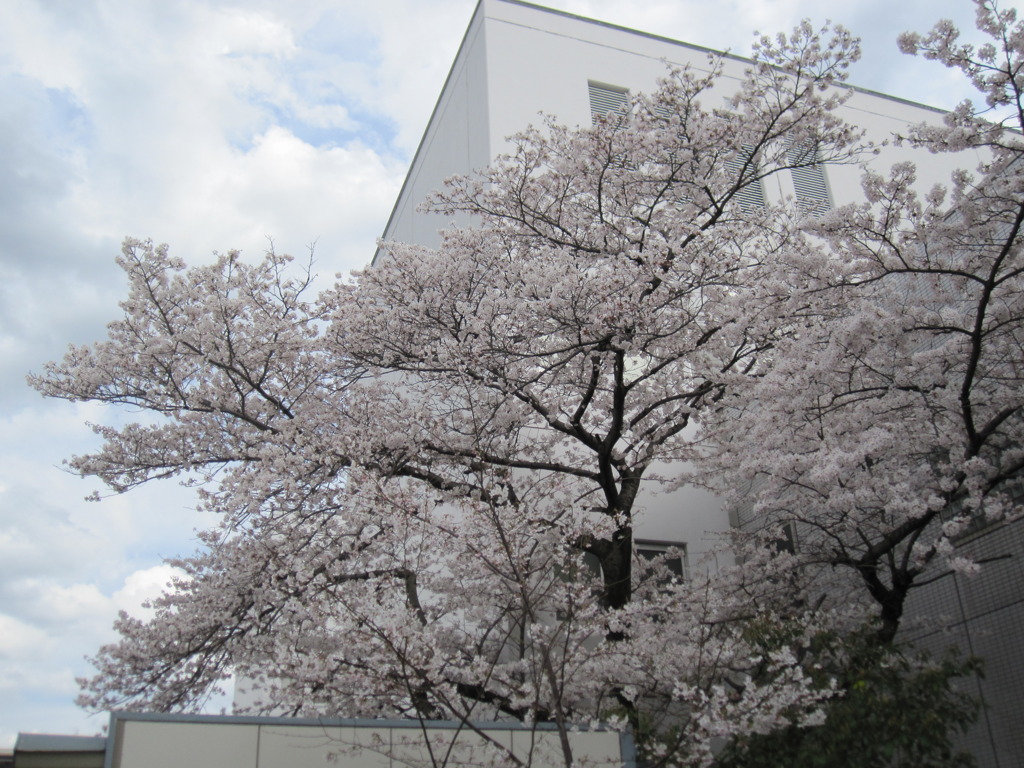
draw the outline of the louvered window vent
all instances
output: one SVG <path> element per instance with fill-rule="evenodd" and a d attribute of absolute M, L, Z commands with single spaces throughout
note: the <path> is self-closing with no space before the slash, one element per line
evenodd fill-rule
<path fill-rule="evenodd" d="M 592 123 L 596 124 L 611 114 L 624 114 L 628 111 L 629 101 L 629 94 L 627 89 L 620 88 L 613 86 L 589 82 L 589 95 Z"/>

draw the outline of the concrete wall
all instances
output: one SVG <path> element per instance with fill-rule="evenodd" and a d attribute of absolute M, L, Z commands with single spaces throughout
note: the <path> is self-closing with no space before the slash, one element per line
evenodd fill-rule
<path fill-rule="evenodd" d="M 346 768 L 406 768 L 487 764 L 494 756 L 510 753 L 535 768 L 564 765 L 557 731 L 486 723 L 475 730 L 452 723 L 421 723 L 417 721 L 318 721 L 283 718 L 238 718 L 228 716 L 112 715 L 106 768 L 322 768 L 327 765 L 342 765 Z M 585 731 L 568 734 L 575 763 L 600 768 L 633 766 L 632 741 L 627 737 L 611 731 Z"/>

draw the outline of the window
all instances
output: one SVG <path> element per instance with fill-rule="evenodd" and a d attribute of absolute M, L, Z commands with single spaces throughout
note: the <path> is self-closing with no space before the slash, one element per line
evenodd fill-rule
<path fill-rule="evenodd" d="M 757 174 L 757 168 L 756 163 L 751 162 L 753 151 L 753 147 L 745 147 L 738 153 L 726 159 L 726 166 L 730 173 L 738 181 L 744 173 L 749 177 Z M 761 179 L 753 180 L 736 193 L 736 199 L 742 210 L 747 211 L 757 207 L 765 206 L 764 194 Z"/>
<path fill-rule="evenodd" d="M 673 580 L 684 580 L 687 574 L 686 547 L 684 543 L 650 540 L 635 540 L 634 547 L 637 558 L 649 562 L 662 558 L 662 563 L 672 575 Z"/>
<path fill-rule="evenodd" d="M 588 82 L 592 123 L 596 124 L 605 119 L 610 115 L 624 115 L 629 109 L 629 93 L 627 89 L 593 82 Z"/>
<path fill-rule="evenodd" d="M 784 523 L 779 532 L 779 536 L 772 540 L 771 545 L 777 552 L 782 553 L 795 554 L 797 550 L 797 539 L 794 521 Z"/>
<path fill-rule="evenodd" d="M 819 162 L 817 146 L 813 144 L 791 142 L 787 150 L 787 161 L 790 165 L 796 200 L 800 209 L 815 216 L 819 216 L 831 207 L 823 164 Z"/>
<path fill-rule="evenodd" d="M 634 541 L 634 549 L 635 557 L 645 563 L 664 557 L 662 563 L 671 574 L 671 578 L 681 580 L 686 578 L 688 570 L 687 557 L 687 549 L 685 543 L 658 540 L 645 540 L 639 539 Z M 584 569 L 592 576 L 598 579 L 602 578 L 602 569 L 598 558 L 591 553 L 585 553 L 583 559 Z"/>

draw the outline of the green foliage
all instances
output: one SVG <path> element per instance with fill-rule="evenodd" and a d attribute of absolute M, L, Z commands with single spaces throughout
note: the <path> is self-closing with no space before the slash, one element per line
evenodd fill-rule
<path fill-rule="evenodd" d="M 751 735 L 731 742 L 716 759 L 717 768 L 942 768 L 968 768 L 976 764 L 972 756 L 955 748 L 955 735 L 965 732 L 978 716 L 978 701 L 955 686 L 955 680 L 980 673 L 981 661 L 949 655 L 938 661 L 908 650 L 879 645 L 868 632 L 842 641 L 830 637 L 813 656 L 820 672 L 827 672 L 840 682 L 840 694 L 827 705 L 825 723 L 819 726 L 793 726 L 764 735 Z"/>

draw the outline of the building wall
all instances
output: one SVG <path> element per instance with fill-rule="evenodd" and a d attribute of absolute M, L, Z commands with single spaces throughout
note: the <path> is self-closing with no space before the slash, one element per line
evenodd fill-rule
<path fill-rule="evenodd" d="M 488 65 L 483 8 L 479 7 L 474 15 L 431 118 L 384 233 L 384 239 L 433 246 L 439 243 L 437 229 L 445 224 L 440 217 L 417 213 L 416 209 L 432 191 L 441 187 L 444 179 L 452 174 L 464 174 L 487 165 L 494 154 L 489 138 L 488 93 L 487 79 Z"/>
<path fill-rule="evenodd" d="M 305 720 L 293 718 L 257 718 L 187 715 L 113 713 L 106 753 L 106 765 L 110 768 L 313 768 L 339 764 L 351 768 L 403 768 L 441 764 L 482 766 L 510 753 L 523 763 L 540 767 L 563 764 L 558 731 L 545 726 L 529 727 L 511 723 L 489 723 L 468 727 L 452 722 L 413 721 Z M 630 737 L 613 731 L 592 730 L 571 732 L 568 737 L 575 759 L 594 768 L 633 768 L 635 755 Z"/>
<path fill-rule="evenodd" d="M 982 658 L 985 663 L 984 675 L 964 682 L 964 689 L 981 699 L 983 708 L 977 724 L 962 741 L 977 757 L 982 768 L 1010 767 L 1021 764 L 1024 754 L 1024 666 L 1020 662 L 1024 623 L 1024 518 L 1013 522 L 993 524 L 965 537 L 959 544 L 960 553 L 982 565 L 982 572 L 972 577 L 951 573 L 941 577 L 946 564 L 939 564 L 932 576 L 940 576 L 939 580 L 911 593 L 906 608 L 907 623 L 903 637 L 939 658 L 953 646 L 963 654 Z"/>

